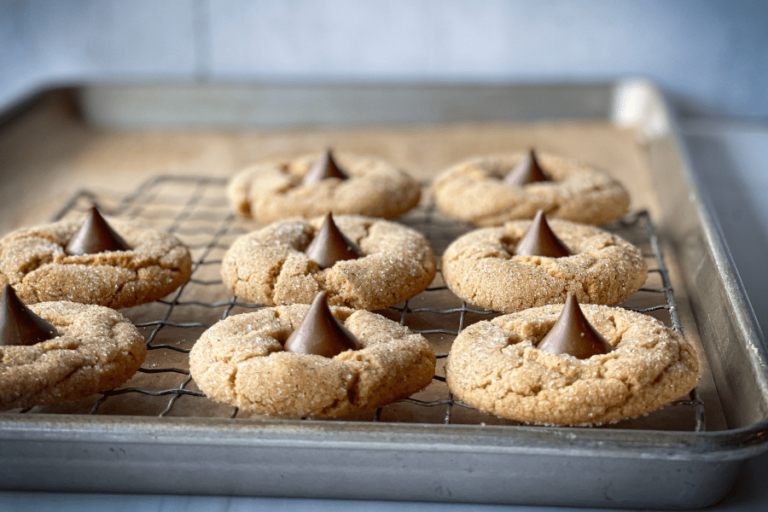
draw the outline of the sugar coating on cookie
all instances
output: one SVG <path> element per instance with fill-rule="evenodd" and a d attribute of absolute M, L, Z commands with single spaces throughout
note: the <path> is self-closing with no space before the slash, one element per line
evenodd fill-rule
<path fill-rule="evenodd" d="M 222 264 L 222 278 L 235 294 L 249 301 L 268 306 L 301 303 L 310 304 L 319 291 L 328 291 L 328 304 L 370 310 L 381 309 L 411 298 L 426 289 L 434 277 L 436 270 L 435 258 L 427 239 L 415 230 L 394 222 L 354 215 L 338 215 L 333 217 L 340 230 L 363 251 L 363 256 L 358 259 L 339 261 L 329 268 L 323 270 L 303 252 L 321 227 L 325 217 L 319 217 L 309 220 L 298 218 L 275 222 L 262 229 L 238 238 L 224 256 Z"/>
<path fill-rule="evenodd" d="M 242 171 L 232 178 L 228 188 L 228 194 L 235 211 L 241 215 L 253 218 L 261 222 L 270 222 L 295 216 L 310 217 L 327 214 L 355 214 L 392 219 L 406 212 L 417 205 L 420 197 L 420 185 L 405 172 L 380 159 L 359 156 L 342 152 L 333 154 L 339 165 L 350 178 L 346 180 L 327 179 L 317 183 L 302 185 L 300 181 L 322 154 L 315 154 L 257 164 Z"/>
<path fill-rule="evenodd" d="M 190 370 L 195 381 L 209 398 L 247 410 L 267 415 L 297 417 L 334 417 L 379 407 L 410 395 L 426 387 L 434 376 L 435 358 L 433 349 L 423 336 L 410 332 L 406 327 L 373 313 L 342 308 L 331 308 L 334 315 L 357 339 L 364 348 L 354 351 L 348 350 L 332 358 L 286 352 L 282 347 L 288 337 L 301 323 L 309 308 L 306 304 L 268 308 L 231 317 L 219 322 L 202 334 L 190 353 Z"/>
<path fill-rule="evenodd" d="M 642 415 L 685 395 L 694 388 L 698 380 L 698 361 L 691 345 L 685 338 L 652 317 L 631 311 L 599 305 L 583 305 L 582 310 L 589 321 L 605 338 L 613 348 L 609 353 L 583 359 L 541 351 L 535 347 L 552 327 L 562 311 L 563 305 L 551 305 L 531 309 L 474 324 L 461 332 L 452 345 L 447 364 L 447 382 L 453 394 L 461 401 L 479 410 L 510 419 L 538 424 L 581 425 L 605 423 Z"/>
<path fill-rule="evenodd" d="M 130 222 L 109 218 L 110 225 L 129 245 L 132 250 L 107 252 L 75 256 L 66 254 L 64 248 L 81 226 L 81 217 L 29 228 L 23 228 L 10 233 L 0 240 L 0 286 L 8 283 L 13 286 L 21 300 L 27 304 L 48 301 L 62 300 L 106 306 L 116 309 L 133 306 L 162 298 L 189 280 L 191 273 L 191 259 L 188 249 L 174 236 Z"/>
<path fill-rule="evenodd" d="M 574 294 L 579 302 L 612 305 L 619 304 L 644 284 L 647 276 L 647 267 L 641 251 L 635 246 L 615 235 L 599 228 L 552 218 L 548 224 L 571 251 L 571 256 L 556 258 L 536 256 L 514 255 L 514 248 L 530 227 L 531 221 L 509 221 L 502 227 L 477 229 L 455 240 L 446 250 L 442 258 L 442 273 L 446 284 L 453 293 L 470 303 L 489 309 L 509 313 L 532 307 L 564 302 L 569 292 Z"/>
<path fill-rule="evenodd" d="M 438 208 L 452 218 L 479 226 L 498 226 L 509 220 L 533 218 L 539 209 L 544 210 L 548 219 L 557 218 L 595 225 L 600 225 L 617 219 L 626 213 L 629 205 L 629 194 L 619 182 L 604 172 L 574 160 L 546 153 L 537 153 L 538 161 L 552 181 L 531 183 L 521 187 L 507 185 L 501 180 L 520 162 L 528 156 L 525 152 L 506 155 L 479 157 L 457 164 L 440 175 L 433 184 L 431 190 Z"/>
<path fill-rule="evenodd" d="M 0 410 L 22 408 L 76 401 L 92 394 L 109 390 L 121 385 L 135 373 L 145 359 L 146 352 L 145 341 L 134 325 L 118 312 L 106 307 L 66 302 L 45 302 L 29 306 L 32 311 L 55 326 L 59 335 L 53 339 L 29 346 L 0 346 Z"/>

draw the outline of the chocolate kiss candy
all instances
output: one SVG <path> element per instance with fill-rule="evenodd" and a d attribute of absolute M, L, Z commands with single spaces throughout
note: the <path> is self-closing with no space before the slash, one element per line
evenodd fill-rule
<path fill-rule="evenodd" d="M 540 350 L 555 354 L 567 354 L 580 359 L 586 359 L 594 355 L 604 354 L 610 351 L 612 347 L 608 344 L 602 335 L 592 326 L 584 315 L 574 295 L 569 294 L 560 317 L 550 331 L 536 347 Z"/>
<path fill-rule="evenodd" d="M 32 345 L 54 338 L 59 335 L 54 326 L 36 314 L 22 303 L 11 286 L 7 284 L 3 288 L 0 306 L 0 345 Z"/>
<path fill-rule="evenodd" d="M 353 334 L 348 330 L 333 316 L 327 303 L 327 292 L 320 292 L 315 298 L 300 326 L 289 336 L 284 345 L 285 350 L 293 353 L 318 355 L 330 358 L 347 350 L 358 350 L 362 347 Z"/>
<path fill-rule="evenodd" d="M 503 181 L 506 185 L 521 186 L 536 182 L 551 181 L 543 172 L 537 160 L 533 149 L 531 149 L 528 156 L 521 161 L 514 169 L 507 174 Z"/>
<path fill-rule="evenodd" d="M 571 255 L 570 250 L 565 245 L 552 231 L 548 224 L 543 210 L 539 210 L 534 218 L 530 227 L 526 233 L 516 246 L 514 254 L 519 255 L 541 256 L 553 258 L 565 257 Z"/>
<path fill-rule="evenodd" d="M 66 254 L 75 255 L 92 254 L 109 251 L 123 251 L 130 250 L 130 246 L 113 230 L 101 215 L 96 207 L 92 207 L 85 218 L 81 227 L 66 246 L 65 250 Z"/>
<path fill-rule="evenodd" d="M 308 258 L 317 262 L 322 269 L 331 267 L 338 261 L 356 259 L 362 256 L 362 252 L 358 246 L 347 238 L 338 228 L 333 220 L 331 213 L 328 213 L 320 230 L 305 251 Z"/>
<path fill-rule="evenodd" d="M 314 164 L 303 178 L 301 183 L 304 185 L 306 184 L 315 183 L 330 178 L 337 178 L 341 180 L 345 180 L 349 178 L 338 166 L 335 161 L 330 150 L 327 150 L 323 156 Z"/>

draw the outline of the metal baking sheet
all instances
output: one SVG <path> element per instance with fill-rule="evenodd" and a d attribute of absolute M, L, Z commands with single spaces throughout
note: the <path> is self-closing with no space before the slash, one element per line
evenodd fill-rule
<path fill-rule="evenodd" d="M 233 416 L 231 408 L 190 409 L 185 403 L 203 400 L 183 373 L 174 388 L 188 391 L 165 396 L 147 412 L 146 401 L 121 401 L 121 395 L 78 404 L 80 415 L 54 408 L 0 415 L 0 455 L 4 488 L 122 492 L 201 493 L 276 496 L 420 500 L 625 507 L 698 507 L 715 502 L 728 490 L 742 461 L 762 450 L 766 427 L 766 357 L 762 338 L 722 241 L 698 193 L 662 95 L 646 81 L 591 86 L 427 87 L 237 87 L 231 97 L 218 90 L 188 88 L 196 114 L 168 105 L 160 122 L 151 117 L 150 99 L 174 93 L 161 87 L 85 89 L 83 93 L 87 116 L 102 125 L 114 126 L 144 124 L 187 125 L 203 118 L 207 124 L 226 124 L 228 107 L 235 110 L 242 98 L 282 98 L 275 113 L 264 107 L 251 118 L 229 118 L 232 125 L 282 127 L 310 123 L 320 125 L 486 121 L 528 122 L 532 131 L 540 120 L 602 120 L 622 129 L 631 129 L 647 160 L 660 202 L 652 210 L 664 249 L 672 258 L 670 271 L 678 317 L 687 335 L 699 339 L 711 368 L 711 386 L 704 390 L 708 431 L 702 431 L 688 404 L 605 429 L 532 427 L 459 413 L 446 422 L 444 411 L 422 403 L 441 402 L 441 397 L 425 396 L 380 412 L 340 421 L 285 421 Z M 203 193 L 186 192 L 175 176 L 167 180 L 183 200 L 214 211 L 216 179 L 201 185 L 199 178 L 185 184 Z M 111 206 L 141 216 L 151 190 L 138 188 L 133 195 L 120 194 Z M 325 101 L 309 120 L 289 106 L 305 104 L 308 92 L 312 102 Z M 158 327 L 152 317 L 143 328 L 149 340 Z M 77 199 L 110 201 L 108 194 L 84 195 Z M 171 215 L 165 229 L 185 229 Z M 139 324 L 148 311 L 128 311 Z M 153 363 L 167 368 L 166 359 L 144 364 L 150 376 Z M 225 106 L 219 111 L 205 107 L 216 102 Z M 400 107 L 381 112 L 388 102 Z M 474 108 L 450 108 L 461 102 Z M 63 211 L 79 207 L 75 201 Z"/>

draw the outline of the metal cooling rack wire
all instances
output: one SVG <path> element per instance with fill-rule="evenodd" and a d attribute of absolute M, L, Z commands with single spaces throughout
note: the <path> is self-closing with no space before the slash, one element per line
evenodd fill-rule
<path fill-rule="evenodd" d="M 178 388 L 159 391 L 151 391 L 138 388 L 127 388 L 109 391 L 105 392 L 92 408 L 89 414 L 95 414 L 103 403 L 110 397 L 132 392 L 155 396 L 172 395 L 166 407 L 158 416 L 164 416 L 170 411 L 177 399 L 182 395 L 204 397 L 204 394 L 185 389 L 191 380 L 189 371 L 176 368 L 164 368 L 155 370 L 139 369 L 143 373 L 180 373 L 187 376 Z M 186 287 L 186 283 L 175 292 L 172 300 L 159 302 L 167 307 L 165 313 L 161 320 L 139 323 L 135 325 L 139 327 L 156 326 L 146 341 L 148 350 L 160 350 L 165 349 L 186 353 L 190 350 L 167 344 L 152 345 L 152 343 L 160 331 L 166 326 L 181 327 L 208 327 L 208 325 L 199 322 L 181 323 L 168 321 Z M 213 181 L 208 179 L 203 179 L 197 182 L 194 190 L 175 217 L 166 231 L 172 234 L 177 232 L 185 220 L 190 217 L 206 192 L 206 186 L 212 183 L 223 184 L 220 180 Z M 221 237 L 225 234 L 235 217 L 229 212 L 215 230 L 199 258 L 192 263 L 192 275 L 204 263 L 207 256 L 218 243 Z M 133 194 L 116 209 L 126 212 L 126 216 L 134 219 L 148 202 L 140 202 L 141 194 Z M 150 186 L 139 186 L 139 191 L 151 190 L 151 186 L 166 182 L 169 178 L 159 177 L 149 182 Z"/>
<path fill-rule="evenodd" d="M 206 192 L 212 188 L 225 186 L 225 180 L 202 177 L 186 177 L 160 175 L 147 181 L 121 200 L 119 205 L 107 213 L 140 219 L 147 206 L 161 197 L 159 187 L 170 182 L 195 185 L 193 192 L 188 196 L 167 230 L 172 233 L 182 231 L 186 220 L 190 218 Z M 652 251 L 645 256 L 655 258 L 657 267 L 648 271 L 659 274 L 663 285 L 659 288 L 642 288 L 641 291 L 663 295 L 663 303 L 647 308 L 626 308 L 643 313 L 660 310 L 668 310 L 673 330 L 683 332 L 657 232 L 647 211 L 638 211 L 619 221 L 619 227 L 630 228 L 642 224 Z M 168 321 L 175 307 L 196 306 L 211 308 L 223 308 L 222 319 L 227 317 L 235 307 L 254 310 L 263 306 L 239 301 L 235 295 L 225 302 L 179 301 L 186 284 L 174 294 L 173 299 L 157 301 L 166 308 L 163 318 L 137 325 L 155 327 L 147 340 L 149 350 L 165 349 L 185 353 L 190 350 L 169 345 L 150 345 L 162 328 L 169 326 L 180 328 L 209 327 L 201 322 L 177 323 Z M 221 240 L 226 233 L 233 232 L 233 217 L 225 200 L 221 205 L 221 220 L 206 243 L 189 245 L 194 249 L 202 249 L 202 255 L 194 262 L 192 278 L 189 283 L 201 286 L 221 285 L 221 279 L 199 279 L 194 277 L 194 271 L 203 266 L 220 264 L 222 260 L 205 260 L 214 249 L 227 249 Z M 138 393 L 156 396 L 171 395 L 168 404 L 159 416 L 167 414 L 180 396 L 205 397 L 202 393 L 184 389 L 192 379 L 188 371 L 176 368 L 147 369 L 141 368 L 140 372 L 148 374 L 177 373 L 187 376 L 177 388 L 154 391 L 136 388 L 128 388 L 110 391 L 103 394 L 90 413 L 95 413 L 108 398 L 129 393 Z M 492 315 L 497 312 L 470 308 L 464 301 L 459 308 L 442 309 L 434 308 L 410 308 L 407 300 L 402 306 L 389 308 L 400 314 L 400 323 L 406 325 L 410 316 L 426 313 L 441 314 L 460 314 L 457 329 L 413 329 L 415 333 L 457 335 L 464 329 L 467 314 Z M 687 399 L 675 401 L 670 405 L 691 407 L 694 411 L 696 432 L 704 431 L 706 425 L 704 406 L 695 388 Z M 471 407 L 455 399 L 448 391 L 448 398 L 434 401 L 424 401 L 406 397 L 401 401 L 423 407 L 445 406 L 444 424 L 451 424 L 452 406 Z M 98 198 L 91 192 L 84 190 L 77 193 L 53 219 L 58 220 L 72 210 L 79 210 L 98 202 Z M 409 215 L 427 231 L 444 228 L 444 223 L 435 221 L 433 205 L 426 205 Z M 424 293 L 443 292 L 446 286 L 429 287 Z M 373 421 L 380 421 L 382 409 L 377 409 Z M 435 375 L 434 381 L 444 384 L 446 379 Z M 234 407 L 229 417 L 235 417 L 239 411 Z M 441 353 L 438 358 L 446 358 L 448 353 Z M 83 201 L 87 202 L 86 206 L 78 207 Z"/>

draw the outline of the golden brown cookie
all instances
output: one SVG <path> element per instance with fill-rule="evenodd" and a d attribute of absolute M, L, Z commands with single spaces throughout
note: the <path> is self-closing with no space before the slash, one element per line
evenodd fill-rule
<path fill-rule="evenodd" d="M 595 305 L 583 305 L 582 310 L 590 322 L 613 348 L 610 352 L 585 359 L 545 352 L 535 347 L 555 324 L 563 308 L 561 304 L 530 309 L 474 324 L 462 331 L 453 343 L 447 363 L 447 382 L 452 392 L 459 400 L 480 410 L 510 419 L 540 424 L 581 425 L 613 422 L 647 413 L 687 394 L 698 382 L 698 363 L 694 350 L 687 340 L 652 317 L 619 308 Z"/>
<path fill-rule="evenodd" d="M 100 305 L 118 309 L 153 301 L 163 297 L 188 281 L 191 273 L 191 258 L 188 250 L 175 236 L 129 222 L 110 218 L 110 224 L 133 249 L 126 251 L 116 251 L 76 256 L 66 254 L 64 248 L 81 226 L 81 218 L 58 221 L 50 224 L 17 230 L 0 239 L 0 285 L 11 284 L 22 301 L 28 304 L 47 301 L 61 300 Z"/>
<path fill-rule="evenodd" d="M 105 307 L 65 302 L 46 302 L 30 306 L 31 310 L 54 326 L 60 336 L 31 346 L 0 346 L 0 409 L 21 408 L 74 401 L 84 398 L 92 394 L 109 390 L 121 385 L 135 373 L 144 360 L 146 353 L 145 341 L 133 324 L 115 310 Z"/>
<path fill-rule="evenodd" d="M 375 408 L 408 396 L 427 386 L 434 376 L 435 358 L 432 347 L 421 335 L 412 333 L 404 326 L 373 313 L 342 308 L 331 308 L 335 317 L 357 338 L 364 348 L 354 351 L 348 350 L 332 358 L 286 352 L 282 347 L 288 337 L 300 324 L 309 308 L 306 304 L 268 308 L 227 318 L 204 332 L 190 353 L 190 369 L 194 380 L 209 398 L 247 410 L 268 415 L 298 417 L 333 417 Z"/>
<path fill-rule="evenodd" d="M 564 302 L 569 291 L 574 294 L 580 303 L 619 304 L 644 284 L 647 276 L 647 268 L 640 250 L 625 240 L 600 228 L 554 219 L 548 222 L 552 229 L 571 251 L 571 256 L 555 258 L 537 256 L 513 255 L 514 249 L 532 222 L 525 220 L 507 222 L 503 227 L 477 229 L 455 240 L 446 250 L 442 258 L 442 274 L 449 289 L 465 301 L 489 309 L 509 313 L 532 307 Z"/>
<path fill-rule="evenodd" d="M 321 182 L 302 185 L 300 181 L 322 154 L 313 154 L 291 159 L 284 159 L 258 164 L 243 170 L 231 180 L 228 191 L 233 207 L 239 214 L 265 223 L 296 216 L 313 217 L 331 212 L 335 214 L 355 214 L 392 219 L 406 212 L 418 204 L 420 196 L 420 185 L 406 173 L 382 160 L 343 153 L 335 153 L 335 158 L 341 168 L 351 177 L 347 180 L 328 179 Z"/>
<path fill-rule="evenodd" d="M 458 164 L 441 174 L 432 186 L 432 194 L 439 209 L 452 218 L 479 226 L 498 226 L 509 220 L 522 219 L 531 219 L 539 209 L 543 209 L 549 218 L 557 218 L 590 224 L 599 225 L 619 218 L 626 213 L 629 205 L 629 194 L 619 182 L 604 172 L 571 159 L 545 153 L 537 153 L 538 160 L 552 181 L 531 183 L 523 186 L 512 186 L 504 184 L 502 180 L 514 167 L 526 157 L 525 153 L 474 158 Z"/>
<path fill-rule="evenodd" d="M 434 256 L 427 239 L 417 231 L 394 222 L 353 215 L 334 216 L 337 225 L 348 238 L 362 249 L 363 257 L 353 260 L 339 261 L 331 267 L 323 270 L 303 252 L 322 226 L 324 216 L 308 220 L 296 218 L 273 223 L 260 230 L 238 238 L 223 257 L 222 276 L 225 283 L 239 296 L 252 302 L 269 306 L 299 303 L 310 304 L 317 293 L 324 290 L 328 292 L 328 302 L 332 305 L 372 310 L 383 308 L 411 298 L 427 288 L 435 275 L 436 267 Z"/>

